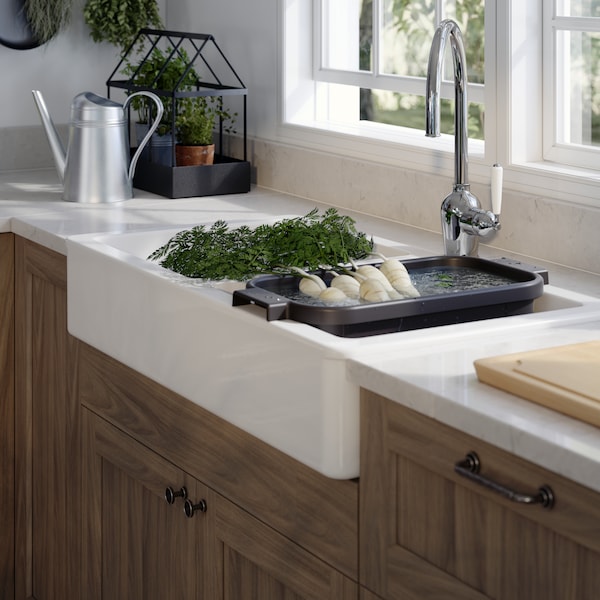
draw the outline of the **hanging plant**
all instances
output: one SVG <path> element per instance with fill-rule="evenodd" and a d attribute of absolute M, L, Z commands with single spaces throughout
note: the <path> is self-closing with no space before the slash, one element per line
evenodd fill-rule
<path fill-rule="evenodd" d="M 25 0 L 24 7 L 26 17 L 34 37 L 42 44 L 47 42 L 67 26 L 70 21 L 72 0 Z"/>
<path fill-rule="evenodd" d="M 156 0 L 88 0 L 84 8 L 84 19 L 90 30 L 90 35 L 95 42 L 108 42 L 120 48 L 123 52 L 127 50 L 134 40 L 140 29 L 148 27 L 159 29 L 163 28 L 162 20 L 160 16 Z"/>

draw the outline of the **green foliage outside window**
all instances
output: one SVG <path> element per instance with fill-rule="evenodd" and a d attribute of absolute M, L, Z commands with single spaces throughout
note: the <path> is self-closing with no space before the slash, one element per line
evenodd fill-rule
<path fill-rule="evenodd" d="M 385 5 L 385 21 L 388 37 L 398 37 L 401 43 L 402 72 L 393 69 L 392 73 L 416 77 L 426 77 L 428 55 L 435 29 L 436 0 L 389 0 Z M 425 128 L 425 96 L 384 93 L 377 90 L 361 90 L 361 119 L 420 129 Z M 467 62 L 467 78 L 470 83 L 484 84 L 484 0 L 455 0 L 446 2 L 445 17 L 454 19 L 459 24 L 465 40 L 465 50 Z M 363 0 L 360 19 L 360 70 L 371 70 L 372 22 L 372 0 Z M 483 104 L 469 103 L 469 136 L 481 140 L 484 135 L 484 108 Z M 442 101 L 441 112 L 441 130 L 445 133 L 453 133 L 454 123 L 454 101 Z M 448 60 L 448 75 L 450 79 L 451 64 Z"/>

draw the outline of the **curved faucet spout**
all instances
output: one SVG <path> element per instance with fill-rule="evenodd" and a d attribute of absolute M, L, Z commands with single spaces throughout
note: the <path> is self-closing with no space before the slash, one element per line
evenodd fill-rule
<path fill-rule="evenodd" d="M 443 201 L 441 209 L 442 230 L 446 255 L 465 255 L 476 256 L 479 237 L 486 236 L 500 228 L 499 220 L 493 212 L 483 210 L 477 197 L 469 191 L 468 174 L 468 129 L 466 60 L 463 39 L 459 26 L 453 21 L 447 18 L 438 26 L 433 39 L 429 57 L 426 85 L 426 136 L 437 138 L 440 134 L 440 90 L 443 73 L 444 58 L 448 40 L 450 40 L 453 60 L 453 72 L 455 93 L 455 180 L 452 193 Z"/>
<path fill-rule="evenodd" d="M 455 91 L 455 185 L 468 185 L 468 122 L 466 85 L 467 87 L 466 61 L 463 38 L 459 27 L 454 21 L 447 19 L 442 22 L 437 29 L 434 36 L 429 57 L 426 85 L 426 136 L 431 137 L 440 137 L 440 88 L 443 75 L 444 58 L 448 39 L 450 40 L 453 60 L 453 67 Z"/>

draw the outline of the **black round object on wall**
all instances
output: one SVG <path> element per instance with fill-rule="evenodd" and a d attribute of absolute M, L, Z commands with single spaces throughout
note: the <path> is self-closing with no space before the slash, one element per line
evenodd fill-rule
<path fill-rule="evenodd" d="M 33 34 L 27 20 L 24 8 L 24 0 L 0 0 L 0 44 L 16 50 L 25 50 L 34 48 L 40 45 L 40 43 Z"/>

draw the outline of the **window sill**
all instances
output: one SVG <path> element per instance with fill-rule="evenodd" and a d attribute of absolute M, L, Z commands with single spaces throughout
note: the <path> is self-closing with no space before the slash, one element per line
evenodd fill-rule
<path fill-rule="evenodd" d="M 316 151 L 332 153 L 351 158 L 428 173 L 435 173 L 452 179 L 454 175 L 454 136 L 444 134 L 439 138 L 427 138 L 422 130 L 398 129 L 379 124 L 363 123 L 355 125 L 311 122 L 281 124 L 277 131 L 277 141 Z M 528 162 L 510 165 L 504 164 L 504 189 L 508 190 L 586 205 L 597 206 L 600 195 L 600 172 L 576 168 L 549 162 Z M 471 183 L 489 184 L 490 167 L 484 153 L 485 145 L 481 140 L 469 140 L 469 178 Z"/>

